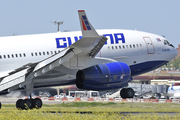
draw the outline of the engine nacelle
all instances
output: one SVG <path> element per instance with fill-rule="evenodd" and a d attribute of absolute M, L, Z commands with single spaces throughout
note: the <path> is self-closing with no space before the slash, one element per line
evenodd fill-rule
<path fill-rule="evenodd" d="M 103 90 L 110 89 L 116 89 L 122 87 L 123 84 L 125 86 L 130 79 L 131 73 L 129 66 L 125 63 L 119 62 L 114 62 L 112 63 L 100 64 L 92 66 L 88 68 L 81 70 L 78 71 L 76 75 L 76 86 L 81 89 L 99 90 L 99 89 Z M 96 88 L 97 87 L 99 88 Z"/>

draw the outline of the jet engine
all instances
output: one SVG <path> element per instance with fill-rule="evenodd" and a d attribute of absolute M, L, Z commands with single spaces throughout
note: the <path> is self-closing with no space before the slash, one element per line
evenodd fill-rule
<path fill-rule="evenodd" d="M 81 70 L 78 71 L 76 75 L 76 86 L 81 89 L 94 90 L 102 90 L 115 89 L 120 88 L 126 86 L 129 80 L 130 80 L 131 72 L 129 67 L 126 63 L 120 62 L 115 62 L 111 63 L 108 63 L 95 65 L 85 69 Z"/>

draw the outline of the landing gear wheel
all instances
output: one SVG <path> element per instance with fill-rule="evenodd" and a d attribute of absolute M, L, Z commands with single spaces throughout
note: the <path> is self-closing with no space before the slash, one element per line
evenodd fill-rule
<path fill-rule="evenodd" d="M 37 98 L 35 99 L 24 99 L 26 100 L 19 99 L 16 103 L 16 108 L 20 110 L 25 110 L 23 109 L 27 110 L 31 109 L 36 108 L 38 109 L 42 107 L 42 103 L 41 99 Z"/>
<path fill-rule="evenodd" d="M 120 95 L 123 99 L 128 98 L 133 98 L 135 93 L 133 89 L 131 88 L 123 88 L 122 90 L 121 88 Z"/>
<path fill-rule="evenodd" d="M 25 99 L 25 103 L 24 101 L 25 106 L 25 110 L 28 110 L 33 108 L 33 103 L 32 99 Z"/>
<path fill-rule="evenodd" d="M 34 108 L 38 109 L 42 107 L 42 100 L 38 98 L 34 98 L 36 99 L 33 99 Z"/>
<path fill-rule="evenodd" d="M 133 98 L 133 97 L 135 93 L 133 89 L 131 88 L 127 88 L 126 90 L 126 94 L 127 98 Z"/>
<path fill-rule="evenodd" d="M 123 99 L 126 98 L 126 88 L 123 88 L 122 90 L 121 88 L 120 95 Z"/>
<path fill-rule="evenodd" d="M 18 99 L 20 100 L 17 100 L 16 104 L 16 108 L 19 109 L 20 109 L 20 103 L 22 99 Z"/>
<path fill-rule="evenodd" d="M 21 110 L 25 109 L 25 104 L 24 106 L 25 101 L 21 99 L 19 99 L 16 103 L 16 107 L 17 109 L 21 109 Z"/>

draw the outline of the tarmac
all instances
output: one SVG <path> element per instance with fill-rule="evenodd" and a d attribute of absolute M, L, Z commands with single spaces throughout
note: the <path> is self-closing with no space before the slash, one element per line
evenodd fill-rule
<path fill-rule="evenodd" d="M 158 112 L 154 113 L 148 112 L 143 113 L 141 112 L 120 112 L 116 111 L 118 112 L 113 112 L 113 114 L 122 114 L 126 116 L 129 115 L 147 115 L 145 114 L 155 115 L 155 114 L 159 116 L 163 116 L 167 115 L 172 117 L 180 113 L 172 112 Z M 0 97 L 0 100 L 1 104 L 15 104 L 18 99 L 21 99 L 19 98 L 12 98 Z M 72 102 L 74 101 L 70 101 L 54 100 L 42 99 L 43 104 L 56 104 L 67 103 Z M 83 111 L 79 112 L 80 111 L 76 112 L 78 113 L 74 112 L 76 114 L 94 114 L 90 111 Z M 55 111 L 51 110 L 47 112 L 54 114 L 57 113 L 61 114 L 67 113 L 69 112 L 67 111 L 68 112 L 64 111 L 63 112 L 63 113 L 60 112 L 62 111 Z M 153 102 L 151 101 L 147 101 L 147 99 L 143 102 Z M 130 101 L 126 100 L 126 101 L 123 102 L 132 102 L 134 101 Z M 141 99 L 142 101 L 144 100 L 142 99 Z M 107 100 L 106 102 L 108 102 Z M 116 102 L 115 100 L 114 102 Z"/>

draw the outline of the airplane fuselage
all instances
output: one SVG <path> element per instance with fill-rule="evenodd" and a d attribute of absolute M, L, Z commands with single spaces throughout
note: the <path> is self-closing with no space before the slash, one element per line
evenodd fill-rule
<path fill-rule="evenodd" d="M 98 34 L 104 36 L 108 38 L 107 42 L 105 44 L 96 56 L 96 59 L 91 59 L 86 60 L 86 57 L 77 56 L 70 59 L 72 60 L 66 62 L 61 65 L 61 69 L 56 68 L 55 70 L 43 76 L 36 78 L 37 79 L 35 83 L 42 83 L 45 87 L 45 83 L 49 85 L 50 83 L 55 84 L 60 84 L 63 80 L 63 82 L 75 79 L 76 72 L 81 69 L 89 67 L 93 65 L 105 63 L 110 62 L 118 61 L 126 63 L 130 67 L 132 76 L 138 75 L 152 70 L 157 68 L 165 64 L 174 58 L 177 54 L 177 50 L 173 46 L 169 44 L 164 44 L 167 40 L 163 37 L 158 35 L 144 32 L 129 30 L 113 29 L 111 30 L 97 30 Z M 81 31 L 77 31 L 73 32 L 61 32 L 45 34 L 33 35 L 27 35 L 7 37 L 1 37 L 0 40 L 1 44 L 0 45 L 0 77 L 6 76 L 10 72 L 27 64 L 32 63 L 36 63 L 45 59 L 53 55 L 58 53 L 78 40 L 82 37 Z M 44 80 L 44 83 L 41 82 Z M 103 59 L 106 58 L 106 60 Z"/>

